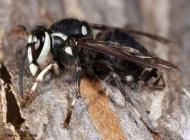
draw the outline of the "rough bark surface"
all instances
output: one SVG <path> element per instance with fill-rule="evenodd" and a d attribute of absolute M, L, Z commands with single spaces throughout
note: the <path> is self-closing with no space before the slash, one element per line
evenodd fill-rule
<path fill-rule="evenodd" d="M 126 140 L 124 139 L 133 140 L 173 140 L 190 139 L 190 92 L 190 86 L 189 82 L 190 78 L 190 46 L 190 19 L 189 15 L 190 11 L 190 2 L 187 0 L 174 1 L 164 0 L 116 0 L 59 0 L 55 1 L 49 0 L 16 0 L 5 0 L 7 1 L 0 0 L 0 100 L 0 139 L 53 139 L 60 140 L 64 139 L 83 140 L 87 139 L 96 140 L 104 139 L 107 140 Z M 57 77 L 50 75 L 39 87 L 37 91 L 37 97 L 27 106 L 23 108 L 20 107 L 20 98 L 18 94 L 18 77 L 19 67 L 26 40 L 16 30 L 16 25 L 25 25 L 30 30 L 40 24 L 49 26 L 55 21 L 69 17 L 73 17 L 91 22 L 123 27 L 127 24 L 136 29 L 142 30 L 161 35 L 169 38 L 173 41 L 173 45 L 167 46 L 156 43 L 148 39 L 141 40 L 149 50 L 158 56 L 168 60 L 179 66 L 180 71 L 175 73 L 169 73 L 163 72 L 166 80 L 167 86 L 163 91 L 153 91 L 145 87 L 138 87 L 134 90 L 127 87 L 129 95 L 134 99 L 135 107 L 143 118 L 144 122 L 140 119 L 134 109 L 130 104 L 125 102 L 119 90 L 103 81 L 94 81 L 87 79 L 81 80 L 81 92 L 82 98 L 78 99 L 74 109 L 70 125 L 68 129 L 63 129 L 63 123 L 67 113 L 68 101 L 67 97 L 74 92 L 74 80 L 73 73 L 69 72 Z M 25 94 L 29 90 L 34 81 L 26 64 L 25 68 L 24 87 Z M 145 124 L 149 126 L 148 130 Z"/>

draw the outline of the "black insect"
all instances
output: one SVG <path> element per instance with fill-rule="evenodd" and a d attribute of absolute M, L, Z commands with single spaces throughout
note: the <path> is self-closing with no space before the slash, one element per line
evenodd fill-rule
<path fill-rule="evenodd" d="M 51 27 L 47 28 L 42 26 L 38 26 L 28 34 L 28 42 L 26 46 L 27 50 L 27 55 L 29 63 L 29 68 L 32 75 L 37 77 L 35 82 L 31 89 L 31 93 L 35 91 L 40 80 L 41 81 L 46 73 L 52 69 L 56 70 L 57 67 L 62 70 L 72 68 L 69 66 L 73 65 L 76 72 L 76 92 L 72 98 L 69 105 L 68 114 L 64 124 L 65 127 L 68 127 L 75 102 L 78 97 L 80 97 L 80 91 L 79 87 L 81 78 L 85 76 L 92 78 L 96 78 L 105 79 L 106 77 L 110 77 L 126 99 L 131 102 L 122 84 L 122 81 L 131 82 L 137 82 L 140 80 L 150 87 L 153 87 L 161 89 L 165 87 L 164 79 L 160 70 L 173 70 L 178 68 L 176 66 L 149 53 L 146 48 L 136 41 L 132 35 L 143 35 L 167 44 L 167 40 L 161 37 L 154 35 L 129 29 L 125 30 L 120 28 L 109 27 L 104 25 L 92 24 L 75 19 L 64 19 L 54 23 Z M 20 91 L 22 98 L 23 96 L 22 81 L 23 69 L 21 67 L 20 78 Z M 95 35 L 94 30 L 100 31 Z"/>

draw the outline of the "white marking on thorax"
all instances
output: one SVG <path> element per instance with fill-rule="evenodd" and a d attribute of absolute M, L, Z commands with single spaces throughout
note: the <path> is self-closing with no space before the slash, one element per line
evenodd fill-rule
<path fill-rule="evenodd" d="M 126 79 L 128 82 L 132 82 L 134 79 L 134 78 L 132 75 L 128 75 L 127 74 Z"/>
<path fill-rule="evenodd" d="M 45 34 L 45 41 L 41 52 L 38 58 L 37 59 L 37 63 L 40 65 L 44 65 L 46 61 L 48 58 L 47 58 L 50 51 L 50 46 L 51 42 L 50 41 L 50 37 L 46 31 Z"/>
<path fill-rule="evenodd" d="M 61 33 L 53 33 L 52 36 L 57 36 L 61 38 L 65 41 L 68 37 L 65 35 Z"/>
<path fill-rule="evenodd" d="M 73 56 L 72 50 L 70 46 L 69 46 L 65 48 L 65 52 L 70 55 Z"/>
<path fill-rule="evenodd" d="M 33 60 L 32 54 L 32 50 L 30 46 L 28 49 L 28 58 L 30 64 Z"/>
<path fill-rule="evenodd" d="M 35 76 L 38 70 L 38 66 L 34 65 L 36 64 L 31 63 L 29 66 L 30 71 L 33 76 Z"/>
<path fill-rule="evenodd" d="M 86 26 L 83 25 L 81 29 L 82 35 L 87 35 L 88 31 L 87 33 L 87 29 Z"/>

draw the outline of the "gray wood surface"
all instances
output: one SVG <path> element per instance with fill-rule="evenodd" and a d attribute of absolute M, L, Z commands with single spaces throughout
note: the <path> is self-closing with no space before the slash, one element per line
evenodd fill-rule
<path fill-rule="evenodd" d="M 15 139 L 26 138 L 31 139 L 84 140 L 115 139 L 144 140 L 160 139 L 163 140 L 190 140 L 190 86 L 189 82 L 190 78 L 190 15 L 190 2 L 187 0 L 175 0 L 171 1 L 167 0 L 142 0 L 68 0 L 59 0 L 55 1 L 49 0 L 8 0 L 6 1 L 0 0 L 0 62 L 4 64 L 12 77 L 11 94 L 15 96 L 19 106 L 18 85 L 18 66 L 21 62 L 21 56 L 26 40 L 11 32 L 19 25 L 25 25 L 30 31 L 37 25 L 41 24 L 49 26 L 54 22 L 60 19 L 71 17 L 86 20 L 89 22 L 100 23 L 114 26 L 123 27 L 128 24 L 135 29 L 142 30 L 164 36 L 172 40 L 172 44 L 168 46 L 159 44 L 147 39 L 141 40 L 150 51 L 163 58 L 179 66 L 180 72 L 163 72 L 168 86 L 162 91 L 152 91 L 146 88 L 138 88 L 134 90 L 130 90 L 129 93 L 135 100 L 135 106 L 141 113 L 147 124 L 150 125 L 152 130 L 156 129 L 158 134 L 152 133 L 137 116 L 132 106 L 128 103 L 125 105 L 124 100 L 118 90 L 102 81 L 101 85 L 106 89 L 107 96 L 101 100 L 105 108 L 109 106 L 107 111 L 108 119 L 104 122 L 108 128 L 100 126 L 101 120 L 95 117 L 102 117 L 97 115 L 102 109 L 91 109 L 95 106 L 89 106 L 90 99 L 84 94 L 83 98 L 77 100 L 69 129 L 64 129 L 62 124 L 66 115 L 68 102 L 67 95 L 73 92 L 73 73 L 67 73 L 44 82 L 40 85 L 37 91 L 38 95 L 30 105 L 20 110 L 25 121 L 19 130 L 14 128 L 18 123 L 7 119 L 7 113 L 11 112 L 7 105 L 10 100 L 6 102 L 7 86 L 5 79 L 0 79 L 0 139 L 7 139 L 11 137 Z M 34 81 L 26 65 L 24 82 L 25 92 L 29 89 Z M 0 77 L 7 74 L 2 71 L 2 65 L 0 65 Z M 109 119 L 116 121 L 108 125 Z M 17 105 L 13 104 L 10 108 L 15 109 Z M 114 100 L 117 104 L 115 105 L 109 100 Z M 102 118 L 106 117 L 103 111 Z M 108 98 L 108 105 L 106 97 Z"/>

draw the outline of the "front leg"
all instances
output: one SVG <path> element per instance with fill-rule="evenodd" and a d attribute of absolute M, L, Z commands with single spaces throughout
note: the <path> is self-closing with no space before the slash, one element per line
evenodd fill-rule
<path fill-rule="evenodd" d="M 64 124 L 64 128 L 68 128 L 71 118 L 75 103 L 76 103 L 76 98 L 77 100 L 80 96 L 80 84 L 82 73 L 82 68 L 77 64 L 78 66 L 76 68 L 76 80 L 75 82 L 76 90 L 73 96 L 69 102 L 67 113 L 66 120 L 65 118 Z"/>
<path fill-rule="evenodd" d="M 37 77 L 35 82 L 27 95 L 25 96 L 24 97 L 22 103 L 24 107 L 25 105 L 30 103 L 36 96 L 35 93 L 36 90 L 38 85 L 39 85 L 39 83 L 43 81 L 45 75 L 52 69 L 58 66 L 56 65 L 58 64 L 52 63 L 47 66 L 41 71 Z"/>

